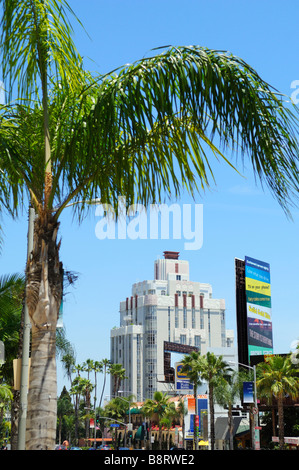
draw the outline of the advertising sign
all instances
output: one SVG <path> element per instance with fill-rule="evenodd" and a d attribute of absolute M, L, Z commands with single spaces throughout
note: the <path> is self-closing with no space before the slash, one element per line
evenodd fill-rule
<path fill-rule="evenodd" d="M 188 392 L 193 389 L 193 385 L 187 375 L 187 373 L 182 371 L 183 365 L 182 363 L 176 363 L 175 366 L 175 378 L 176 390 L 184 391 Z"/>
<path fill-rule="evenodd" d="M 248 344 L 248 353 L 249 357 L 253 355 L 261 355 L 273 353 L 272 321 L 271 304 L 270 264 L 254 259 L 249 257 L 245 257 L 245 282 L 246 296 L 247 318 Z"/>
<path fill-rule="evenodd" d="M 190 418 L 190 421 L 189 432 L 192 433 L 194 432 L 194 426 L 195 426 L 199 427 L 198 428 L 200 432 L 202 428 L 202 417 L 203 413 L 207 411 L 208 407 L 208 404 L 207 395 L 199 395 L 197 401 L 197 415 L 195 415 L 195 399 L 193 398 L 188 398 L 187 403 L 188 414 Z"/>

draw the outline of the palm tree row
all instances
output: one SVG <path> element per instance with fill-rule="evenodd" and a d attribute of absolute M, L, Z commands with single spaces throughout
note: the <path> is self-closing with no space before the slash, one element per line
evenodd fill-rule
<path fill-rule="evenodd" d="M 26 300 L 32 325 L 31 385 L 29 390 L 26 446 L 29 450 L 52 449 L 55 445 L 57 396 L 55 350 L 56 327 L 61 299 L 63 270 L 59 255 L 58 231 L 61 214 L 70 202 L 79 220 L 93 199 L 100 198 L 102 204 L 111 204 L 117 213 L 118 196 L 125 196 L 128 205 L 156 203 L 168 197 L 179 197 L 183 189 L 192 194 L 205 190 L 213 179 L 212 161 L 215 157 L 233 166 L 226 151 L 240 152 L 242 157 L 250 162 L 258 178 L 265 183 L 286 212 L 298 190 L 298 120 L 296 108 L 286 107 L 281 96 L 241 59 L 231 54 L 200 47 L 175 47 L 156 51 L 152 56 L 108 74 L 93 76 L 83 68 L 83 61 L 71 38 L 72 28 L 68 18 L 73 12 L 65 0 L 1 0 L 0 60 L 8 103 L 0 108 L 0 206 L 15 216 L 26 201 L 34 207 L 37 217 L 35 222 L 33 250 L 26 268 Z"/>
<path fill-rule="evenodd" d="M 113 382 L 113 395 L 116 395 L 119 389 L 121 382 L 125 377 L 125 369 L 119 364 L 113 364 L 107 358 L 100 361 L 95 361 L 91 359 L 87 359 L 84 363 L 76 365 L 74 355 L 68 354 L 62 357 L 62 363 L 71 384 L 70 393 L 73 397 L 76 420 L 76 431 L 75 433 L 77 439 L 78 435 L 78 414 L 82 395 L 84 398 L 84 403 L 85 409 L 89 410 L 86 414 L 86 420 L 85 424 L 86 428 L 86 438 L 89 438 L 89 428 L 90 410 L 94 410 L 98 407 L 101 407 L 106 385 L 107 374 L 111 375 Z M 104 375 L 103 383 L 99 401 L 97 403 L 97 378 L 99 373 L 103 373 Z M 87 373 L 87 378 L 82 377 L 82 373 Z M 92 382 L 90 375 L 93 374 L 94 381 Z M 76 373 L 76 377 L 72 378 L 72 373 Z M 92 401 L 91 394 L 93 391 L 93 404 Z"/>

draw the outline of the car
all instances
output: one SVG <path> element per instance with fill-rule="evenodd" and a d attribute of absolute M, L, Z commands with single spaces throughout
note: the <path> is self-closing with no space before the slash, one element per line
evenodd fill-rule
<path fill-rule="evenodd" d="M 68 448 L 64 445 L 56 445 L 55 448 L 55 450 L 68 450 Z"/>
<path fill-rule="evenodd" d="M 79 447 L 71 447 L 70 450 L 81 450 L 81 448 Z"/>
<path fill-rule="evenodd" d="M 112 450 L 110 446 L 106 445 L 102 445 L 98 447 L 97 450 Z"/>

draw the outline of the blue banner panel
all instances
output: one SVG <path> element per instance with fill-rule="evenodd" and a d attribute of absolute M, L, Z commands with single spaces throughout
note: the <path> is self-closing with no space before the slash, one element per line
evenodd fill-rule
<path fill-rule="evenodd" d="M 243 382 L 243 403 L 253 403 L 254 401 L 254 386 L 253 382 Z"/>

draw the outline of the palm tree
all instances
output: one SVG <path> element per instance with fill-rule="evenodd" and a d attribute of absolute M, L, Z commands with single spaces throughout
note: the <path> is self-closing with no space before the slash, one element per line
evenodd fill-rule
<path fill-rule="evenodd" d="M 76 362 L 75 357 L 73 352 L 69 352 L 69 353 L 63 355 L 61 359 L 62 364 L 66 374 L 70 382 L 71 385 L 72 381 L 72 374 Z"/>
<path fill-rule="evenodd" d="M 283 401 L 286 394 L 288 394 L 293 398 L 299 398 L 299 381 L 298 372 L 291 360 L 290 356 L 284 357 L 277 355 L 267 358 L 268 361 L 258 364 L 257 369 L 258 376 L 257 383 L 257 387 L 260 393 L 266 395 L 271 400 L 272 396 L 276 398 L 277 402 L 278 412 L 279 442 L 279 447 L 281 451 L 284 447 L 284 418 Z"/>
<path fill-rule="evenodd" d="M 162 447 L 162 424 L 161 420 L 167 416 L 168 411 L 172 409 L 173 405 L 169 402 L 170 398 L 166 393 L 159 392 L 161 391 L 155 391 L 154 394 L 153 399 L 148 399 L 145 401 L 142 409 L 144 414 L 150 418 L 152 418 L 155 416 L 158 422 L 159 430 L 159 435 L 158 439 L 160 451 Z"/>
<path fill-rule="evenodd" d="M 195 406 L 195 417 L 199 416 L 198 415 L 197 388 L 202 384 L 201 376 L 202 368 L 202 361 L 203 359 L 199 351 L 193 351 L 188 355 L 184 356 L 182 362 L 183 366 L 182 368 L 182 372 L 185 372 L 190 381 L 193 385 L 193 389 Z M 198 450 L 198 426 L 196 422 L 197 418 L 195 418 L 194 421 L 193 449 Z"/>
<path fill-rule="evenodd" d="M 84 399 L 84 406 L 86 409 L 86 397 L 89 395 L 93 388 L 92 384 L 89 380 L 78 375 L 72 382 L 72 386 L 70 390 L 70 395 L 73 395 L 75 400 L 75 438 L 78 442 L 79 419 L 79 409 L 82 396 Z M 90 407 L 86 413 L 89 414 L 90 412 Z"/>
<path fill-rule="evenodd" d="M 115 397 L 120 388 L 121 382 L 121 381 L 127 378 L 125 374 L 126 372 L 124 368 L 123 368 L 121 364 L 111 364 L 111 365 L 109 369 L 110 376 L 111 374 L 113 378 L 113 382 L 112 395 Z"/>
<path fill-rule="evenodd" d="M 222 380 L 229 377 L 231 370 L 227 363 L 224 361 L 222 356 L 217 357 L 214 353 L 207 352 L 206 356 L 203 356 L 203 360 L 201 364 L 201 376 L 202 380 L 206 381 L 208 385 L 209 404 L 210 424 L 210 430 L 211 450 L 214 450 L 215 442 L 215 434 L 214 411 L 214 391 Z"/>
<path fill-rule="evenodd" d="M 103 395 L 105 390 L 106 383 L 107 371 L 107 369 L 108 371 L 111 364 L 110 360 L 109 360 L 105 358 L 100 362 L 101 371 L 105 372 L 104 373 L 104 378 L 102 390 L 100 399 L 99 404 L 100 408 L 102 404 Z"/>
<path fill-rule="evenodd" d="M 298 189 L 297 167 L 298 147 L 296 137 L 298 119 L 295 113 L 285 107 L 281 96 L 242 60 L 230 54 L 199 47 L 172 47 L 112 73 L 95 77 L 83 71 L 82 60 L 71 39 L 71 27 L 66 14 L 74 13 L 65 0 L 0 0 L 2 8 L 0 44 L 2 73 L 8 95 L 7 104 L 0 109 L 0 200 L 4 209 L 16 215 L 20 203 L 28 199 L 36 211 L 33 250 L 27 268 L 26 300 L 32 324 L 32 362 L 28 406 L 27 449 L 53 449 L 55 441 L 56 399 L 55 332 L 62 291 L 62 267 L 59 257 L 58 231 L 60 214 L 70 203 L 80 220 L 92 200 L 100 198 L 102 204 L 111 204 L 117 213 L 119 196 L 125 196 L 127 204 L 158 202 L 168 196 L 177 198 L 184 188 L 192 194 L 208 187 L 213 176 L 211 155 L 233 165 L 222 152 L 238 148 L 243 156 L 251 161 L 256 175 L 267 184 L 286 212 L 293 195 Z M 13 102 L 11 97 L 16 83 L 18 101 Z M 47 409 L 46 417 L 42 410 Z"/>
<path fill-rule="evenodd" d="M 165 415 L 161 418 L 160 423 L 161 427 L 163 428 L 163 427 L 167 429 L 167 450 L 169 450 L 170 432 L 172 425 L 174 420 L 178 415 L 177 411 L 173 402 L 169 403 L 167 407 L 166 406 Z"/>

